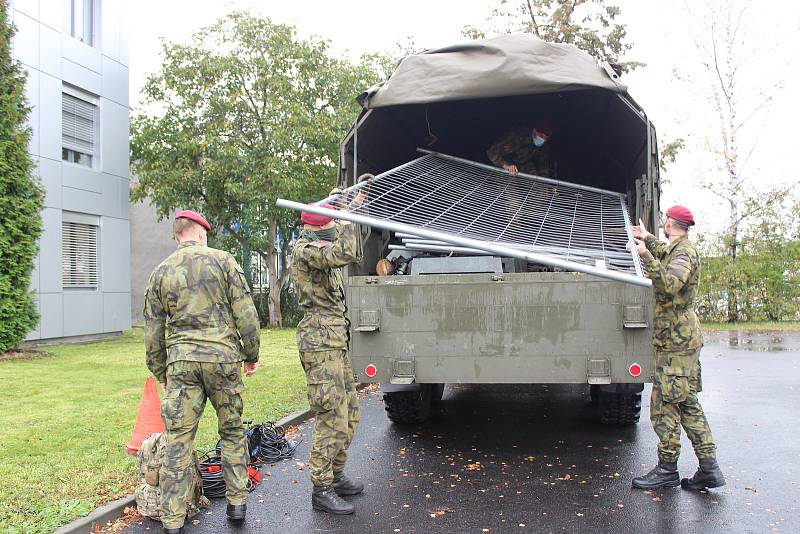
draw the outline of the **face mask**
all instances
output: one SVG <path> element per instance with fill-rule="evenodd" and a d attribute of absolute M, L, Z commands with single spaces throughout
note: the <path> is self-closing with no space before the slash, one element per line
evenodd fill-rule
<path fill-rule="evenodd" d="M 333 242 L 336 237 L 336 228 L 332 226 L 332 228 L 316 230 L 317 231 L 308 231 L 310 235 L 316 239 L 313 240 L 320 240 Z"/>
<path fill-rule="evenodd" d="M 545 139 L 538 136 L 534 136 L 533 138 L 533 142 L 534 146 L 539 147 L 543 146 L 544 145 L 546 141 Z"/>

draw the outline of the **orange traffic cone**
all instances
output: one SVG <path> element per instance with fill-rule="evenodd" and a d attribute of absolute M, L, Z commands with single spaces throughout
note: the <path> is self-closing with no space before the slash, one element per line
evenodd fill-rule
<path fill-rule="evenodd" d="M 164 426 L 160 410 L 160 403 L 155 378 L 150 376 L 146 381 L 131 439 L 127 444 L 126 447 L 129 454 L 136 454 L 143 441 L 155 433 L 164 432 Z"/>

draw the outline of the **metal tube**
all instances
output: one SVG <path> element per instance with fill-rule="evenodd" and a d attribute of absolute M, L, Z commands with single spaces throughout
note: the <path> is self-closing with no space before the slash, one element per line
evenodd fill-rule
<path fill-rule="evenodd" d="M 468 248 L 442 245 L 443 246 L 435 245 L 415 245 L 411 244 L 403 246 L 401 245 L 390 245 L 387 247 L 391 250 L 427 251 L 433 252 L 456 253 L 463 254 L 486 255 L 494 255 L 491 253 L 480 250 Z"/>
<path fill-rule="evenodd" d="M 482 250 L 503 256 L 517 258 L 567 270 L 580 272 L 604 278 L 633 284 L 645 287 L 651 287 L 652 283 L 649 279 L 627 274 L 562 260 L 552 257 L 501 246 L 491 243 L 426 229 L 419 228 L 401 223 L 385 221 L 366 216 L 299 203 L 279 198 L 276 202 L 277 207 L 287 208 L 331 217 L 386 230 L 411 234 L 419 237 L 443 241 L 459 246 Z"/>
<path fill-rule="evenodd" d="M 622 211 L 625 222 L 625 228 L 630 243 L 633 244 L 634 240 L 630 227 L 631 227 L 629 216 L 625 207 L 624 201 L 620 199 Z M 630 251 L 633 261 L 634 267 L 638 276 L 644 277 L 644 275 L 640 259 L 635 247 L 632 246 Z"/>
<path fill-rule="evenodd" d="M 627 253 L 607 252 L 601 250 L 579 249 L 572 248 L 567 251 L 572 255 L 596 259 L 609 258 L 623 260 L 630 260 L 631 256 Z M 566 249 L 562 249 L 557 247 L 553 247 L 534 245 L 526 245 L 502 242 L 492 242 L 495 244 L 522 250 L 527 250 L 535 252 L 550 253 L 554 253 L 563 255 Z M 421 245 L 422 244 L 445 245 L 448 243 L 440 241 L 421 239 L 414 236 L 407 236 L 403 234 L 394 234 L 403 239 L 404 243 Z"/>

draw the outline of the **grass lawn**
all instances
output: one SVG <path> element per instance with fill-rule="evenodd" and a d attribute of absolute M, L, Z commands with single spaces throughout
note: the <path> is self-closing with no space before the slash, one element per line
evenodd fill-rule
<path fill-rule="evenodd" d="M 800 331 L 800 321 L 782 321 L 780 322 L 751 322 L 729 323 L 720 323 L 708 322 L 701 325 L 703 330 L 714 331 L 731 331 L 758 332 L 781 331 Z"/>
<path fill-rule="evenodd" d="M 76 518 L 87 514 L 99 504 L 131 493 L 135 487 L 135 459 L 124 452 L 124 446 L 130 437 L 145 379 L 150 375 L 146 367 L 141 329 L 135 329 L 114 340 L 80 345 L 61 345 L 45 348 L 52 356 L 26 360 L 0 361 L 0 374 L 3 378 L 3 391 L 0 397 L 0 533 L 48 533 Z M 261 367 L 255 376 L 245 380 L 245 418 L 259 422 L 274 421 L 291 412 L 307 406 L 305 380 L 296 349 L 295 329 L 263 330 L 261 350 Z M 216 443 L 216 417 L 208 403 L 197 435 L 196 449 L 211 449 Z"/>

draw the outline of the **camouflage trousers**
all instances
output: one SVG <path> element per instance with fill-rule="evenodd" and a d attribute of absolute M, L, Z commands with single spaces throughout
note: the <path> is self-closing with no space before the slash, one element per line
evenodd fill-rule
<path fill-rule="evenodd" d="M 360 412 L 352 368 L 348 352 L 344 350 L 301 352 L 300 357 L 307 378 L 309 406 L 315 415 L 315 420 L 312 439 L 309 466 L 311 482 L 316 486 L 330 486 L 335 474 L 344 471 L 347 455 L 347 450 L 352 440 L 360 418 Z"/>
<path fill-rule="evenodd" d="M 684 429 L 692 444 L 698 459 L 714 459 L 716 455 L 716 447 L 705 415 L 696 394 L 702 389 L 699 360 L 699 351 L 684 353 L 657 352 L 655 377 L 651 397 L 650 416 L 653 427 L 660 441 L 658 447 L 658 459 L 663 462 L 675 462 L 679 459 L 681 427 Z"/>
<path fill-rule="evenodd" d="M 161 403 L 161 412 L 165 427 L 166 449 L 160 473 L 162 482 L 161 505 L 161 519 L 165 528 L 178 528 L 183 525 L 186 514 L 186 495 L 189 490 L 193 466 L 193 445 L 199 421 L 208 398 L 216 411 L 221 444 L 222 472 L 226 485 L 226 499 L 233 504 L 244 504 L 248 495 L 247 484 L 248 478 L 247 467 L 248 451 L 242 419 L 243 405 L 241 395 L 243 388 L 240 363 L 211 363 L 179 360 L 169 364 L 167 371 L 167 384 L 165 396 Z"/>

